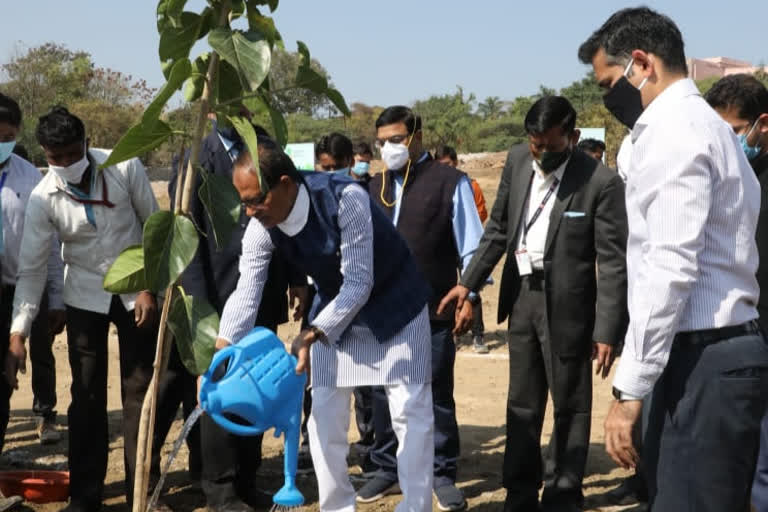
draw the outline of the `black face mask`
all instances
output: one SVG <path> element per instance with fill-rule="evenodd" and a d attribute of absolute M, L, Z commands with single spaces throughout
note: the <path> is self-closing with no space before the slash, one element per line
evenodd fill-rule
<path fill-rule="evenodd" d="M 606 108 L 623 124 L 629 128 L 632 129 L 643 111 L 641 96 L 640 90 L 631 84 L 623 75 L 603 97 L 603 101 Z"/>
<path fill-rule="evenodd" d="M 538 160 L 539 167 L 546 173 L 551 173 L 561 166 L 568 158 L 571 152 L 570 147 L 564 151 L 558 152 L 547 151 L 542 153 L 541 154 Z"/>

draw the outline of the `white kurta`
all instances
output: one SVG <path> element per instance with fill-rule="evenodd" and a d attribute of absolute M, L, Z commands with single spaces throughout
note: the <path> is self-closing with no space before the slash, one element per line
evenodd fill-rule
<path fill-rule="evenodd" d="M 373 231 L 369 197 L 361 187 L 352 185 L 345 188 L 339 202 L 338 220 L 341 240 L 341 270 L 343 281 L 339 294 L 311 322 L 328 336 L 328 344 L 315 343 L 312 348 L 312 382 L 314 387 L 350 387 L 366 385 L 418 384 L 431 382 L 431 351 L 429 319 L 426 308 L 393 337 L 382 344 L 367 327 L 351 324 L 367 301 L 373 286 Z M 269 262 L 276 249 L 267 230 L 256 219 L 251 219 L 243 237 L 240 264 L 240 276 L 237 287 L 225 305 L 220 325 L 219 337 L 235 342 L 244 336 L 254 325 L 268 271 Z M 309 210 L 312 206 L 305 185 L 300 185 L 296 201 L 287 219 L 277 227 L 291 238 L 297 235 L 306 227 Z"/>

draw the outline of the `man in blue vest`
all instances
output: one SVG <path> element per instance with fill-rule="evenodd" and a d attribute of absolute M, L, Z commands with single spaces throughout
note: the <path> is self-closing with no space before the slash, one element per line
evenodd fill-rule
<path fill-rule="evenodd" d="M 248 151 L 242 152 L 236 161 L 233 181 L 250 221 L 243 236 L 238 286 L 223 308 L 217 348 L 236 342 L 252 328 L 261 300 L 270 259 L 280 256 L 313 278 L 317 291 L 307 326 L 293 343 L 298 357 L 297 373 L 311 369 L 312 411 L 308 426 L 311 452 L 319 489 L 320 511 L 355 511 L 355 494 L 347 470 L 348 440 L 351 395 L 355 386 L 383 386 L 400 446 L 398 455 L 404 499 L 395 510 L 423 512 L 431 511 L 432 474 L 422 469 L 433 465 L 433 428 L 429 326 L 427 307 L 428 288 L 403 240 L 360 185 L 349 178 L 326 173 L 299 174 L 288 156 L 271 139 L 259 137 L 258 171 Z"/>

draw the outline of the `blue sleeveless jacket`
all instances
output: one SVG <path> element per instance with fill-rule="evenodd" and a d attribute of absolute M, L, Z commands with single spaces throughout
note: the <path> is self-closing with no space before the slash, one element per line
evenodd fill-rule
<path fill-rule="evenodd" d="M 310 204 L 307 224 L 296 236 L 289 237 L 277 227 L 267 230 L 280 255 L 311 277 L 315 283 L 318 292 L 310 314 L 310 322 L 338 293 L 342 283 L 340 246 L 341 236 L 338 220 L 339 201 L 344 189 L 349 186 L 360 186 L 349 178 L 326 173 L 315 172 L 303 175 L 303 182 L 309 192 Z M 430 297 L 430 289 L 417 267 L 408 248 L 392 223 L 376 205 L 370 202 L 373 233 L 373 287 L 368 301 L 355 318 L 353 325 L 365 325 L 371 330 L 380 342 L 385 342 L 396 334 L 422 311 Z"/>

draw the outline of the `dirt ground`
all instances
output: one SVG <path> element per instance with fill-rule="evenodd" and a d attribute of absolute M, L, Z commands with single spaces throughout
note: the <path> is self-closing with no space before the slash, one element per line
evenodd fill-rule
<path fill-rule="evenodd" d="M 502 511 L 505 492 L 501 485 L 508 355 L 504 327 L 495 323 L 500 270 L 500 265 L 494 275 L 496 283 L 483 293 L 483 309 L 490 355 L 473 354 L 469 338 L 458 339 L 458 353 L 455 368 L 455 395 L 461 440 L 458 483 L 467 497 L 470 511 Z M 0 469 L 67 469 L 67 439 L 53 446 L 40 446 L 35 435 L 30 382 L 28 373 L 21 379 L 20 388 L 12 397 L 12 413 L 4 452 L 0 458 Z M 595 380 L 592 436 L 585 482 L 586 510 L 618 511 L 623 510 L 646 510 L 639 506 L 598 508 L 600 495 L 618 485 L 627 472 L 616 467 L 604 452 L 602 426 L 611 398 L 611 377 L 605 381 Z M 114 332 L 110 339 L 109 382 L 110 453 L 104 511 L 123 512 L 127 510 L 123 496 L 123 441 L 120 432 L 120 391 L 117 346 Z M 177 511 L 188 511 L 203 507 L 205 503 L 199 488 L 191 485 L 186 474 L 186 446 L 173 463 L 166 485 L 165 501 Z M 479 181 L 488 202 L 489 211 L 494 199 L 505 153 L 460 157 L 462 168 Z M 258 485 L 269 491 L 276 491 L 282 484 L 282 442 L 267 434 L 264 444 L 264 460 Z M 66 434 L 66 411 L 69 401 L 70 374 L 67 362 L 66 341 L 63 334 L 57 338 L 54 347 L 57 362 L 58 422 L 62 434 Z M 309 503 L 301 510 L 318 511 L 316 481 L 311 477 L 299 477 L 298 485 Z M 395 496 L 358 509 L 374 512 L 393 510 L 399 498 Z M 51 512 L 61 509 L 63 503 L 43 505 L 27 504 L 28 510 Z M 177 420 L 165 444 L 164 453 L 168 452 L 179 431 L 181 420 Z M 298 331 L 296 324 L 285 324 L 279 333 L 285 341 Z M 162 206 L 167 204 L 164 182 L 155 182 L 154 186 Z M 548 442 L 552 426 L 551 407 L 547 415 L 542 443 Z M 349 440 L 355 440 L 357 433 L 351 428 Z M 351 472 L 360 472 L 359 467 L 351 466 Z"/>

